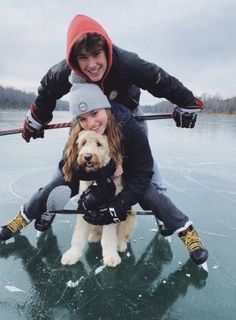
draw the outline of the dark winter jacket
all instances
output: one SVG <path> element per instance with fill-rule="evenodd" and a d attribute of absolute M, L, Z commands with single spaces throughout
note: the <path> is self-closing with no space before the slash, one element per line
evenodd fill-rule
<path fill-rule="evenodd" d="M 142 59 L 136 54 L 122 49 L 112 44 L 110 38 L 102 27 L 95 20 L 83 15 L 78 15 L 73 20 L 68 30 L 67 43 L 67 58 L 59 63 L 53 66 L 42 79 L 41 84 L 38 90 L 38 96 L 36 100 L 37 115 L 43 122 L 51 119 L 57 100 L 69 92 L 71 85 L 68 80 L 72 68 L 79 75 L 84 77 L 89 82 L 90 80 L 85 77 L 77 66 L 73 65 L 71 61 L 71 50 L 75 41 L 83 34 L 89 32 L 95 32 L 99 33 L 105 38 L 107 45 L 107 55 L 108 65 L 106 73 L 100 83 L 98 83 L 105 93 L 109 100 L 122 104 L 132 110 L 138 106 L 140 97 L 140 89 L 146 90 L 156 97 L 165 98 L 175 104 L 181 106 L 187 106 L 193 104 L 194 100 L 193 93 L 186 88 L 179 80 L 172 76 L 156 65 Z"/>
<path fill-rule="evenodd" d="M 125 183 L 124 189 L 122 191 L 118 196 L 126 203 L 127 207 L 134 205 L 139 201 L 150 184 L 152 176 L 153 161 L 149 144 L 146 136 L 133 117 L 131 113 L 127 108 L 115 103 L 111 103 L 112 107 L 112 112 L 116 120 L 121 125 L 122 141 L 123 171 L 123 176 Z M 82 180 L 79 170 L 74 169 L 74 175 L 72 178 L 73 189 L 79 190 L 78 189 L 79 180 Z M 62 168 L 63 164 L 63 160 L 58 167 Z M 82 173 L 83 177 L 84 173 Z"/>
<path fill-rule="evenodd" d="M 153 172 L 153 160 L 148 140 L 146 136 L 134 118 L 132 117 L 131 112 L 124 107 L 115 103 L 111 103 L 113 113 L 117 121 L 121 124 L 122 128 L 122 134 L 123 138 L 122 142 L 123 152 L 123 175 L 125 183 L 125 186 L 123 190 L 120 195 L 127 204 L 131 206 L 137 203 L 141 198 L 150 184 Z"/>

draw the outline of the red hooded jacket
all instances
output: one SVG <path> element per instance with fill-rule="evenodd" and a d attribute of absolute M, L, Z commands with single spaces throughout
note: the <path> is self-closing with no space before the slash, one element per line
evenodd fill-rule
<path fill-rule="evenodd" d="M 71 57 L 71 53 L 74 43 L 82 36 L 87 33 L 96 33 L 102 35 L 106 42 L 108 50 L 107 55 L 107 69 L 104 75 L 102 80 L 105 79 L 112 65 L 112 53 L 113 51 L 112 42 L 106 31 L 104 29 L 98 22 L 87 16 L 83 15 L 76 15 L 70 24 L 68 29 L 67 36 L 67 40 L 66 59 L 69 66 L 69 67 L 77 73 L 85 78 L 85 75 L 81 73 L 80 69 L 75 67 L 70 61 Z M 90 82 L 89 78 L 86 79 Z"/>

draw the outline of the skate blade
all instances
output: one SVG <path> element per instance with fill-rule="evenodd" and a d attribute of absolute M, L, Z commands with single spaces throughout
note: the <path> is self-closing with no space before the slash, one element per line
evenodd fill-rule
<path fill-rule="evenodd" d="M 209 272 L 208 267 L 208 266 L 207 262 L 205 262 L 202 264 L 198 266 L 208 273 Z"/>

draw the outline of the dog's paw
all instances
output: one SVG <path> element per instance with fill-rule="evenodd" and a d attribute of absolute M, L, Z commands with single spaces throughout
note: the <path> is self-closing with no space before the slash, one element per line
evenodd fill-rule
<path fill-rule="evenodd" d="M 101 233 L 95 232 L 89 234 L 88 242 L 91 243 L 96 243 L 100 241 L 101 239 Z"/>
<path fill-rule="evenodd" d="M 127 242 L 123 241 L 119 241 L 117 246 L 117 250 L 120 252 L 125 252 L 127 248 Z"/>
<path fill-rule="evenodd" d="M 110 253 L 103 256 L 103 262 L 105 266 L 111 267 L 115 267 L 121 263 L 121 259 L 118 253 L 119 252 L 113 252 L 115 253 Z"/>
<path fill-rule="evenodd" d="M 64 253 L 61 259 L 61 263 L 64 265 L 72 265 L 79 261 L 79 260 L 81 256 L 81 251 L 76 248 L 71 247 L 71 248 Z"/>

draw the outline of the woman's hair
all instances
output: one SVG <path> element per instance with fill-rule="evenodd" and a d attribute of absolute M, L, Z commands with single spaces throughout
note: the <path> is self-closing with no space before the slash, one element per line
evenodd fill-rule
<path fill-rule="evenodd" d="M 103 36 L 97 33 L 87 33 L 83 35 L 77 40 L 76 40 L 73 46 L 71 53 L 70 61 L 73 66 L 78 67 L 77 58 L 77 56 L 81 54 L 82 50 L 84 50 L 90 55 L 97 54 L 98 50 L 103 49 L 106 53 L 107 55 L 107 44 Z"/>
<path fill-rule="evenodd" d="M 79 133 L 83 130 L 78 120 L 73 123 L 73 127 L 70 134 L 64 153 L 64 164 L 62 170 L 64 177 L 65 181 L 70 181 L 72 177 L 73 172 L 73 168 L 76 167 L 76 163 L 79 150 L 78 151 L 78 146 L 77 141 Z M 119 123 L 115 120 L 113 115 L 111 109 L 105 109 L 107 113 L 108 119 L 107 123 L 107 127 L 104 134 L 107 136 L 110 151 L 110 155 L 111 159 L 115 162 L 117 166 L 122 164 L 122 155 L 121 142 L 122 136 Z"/>

